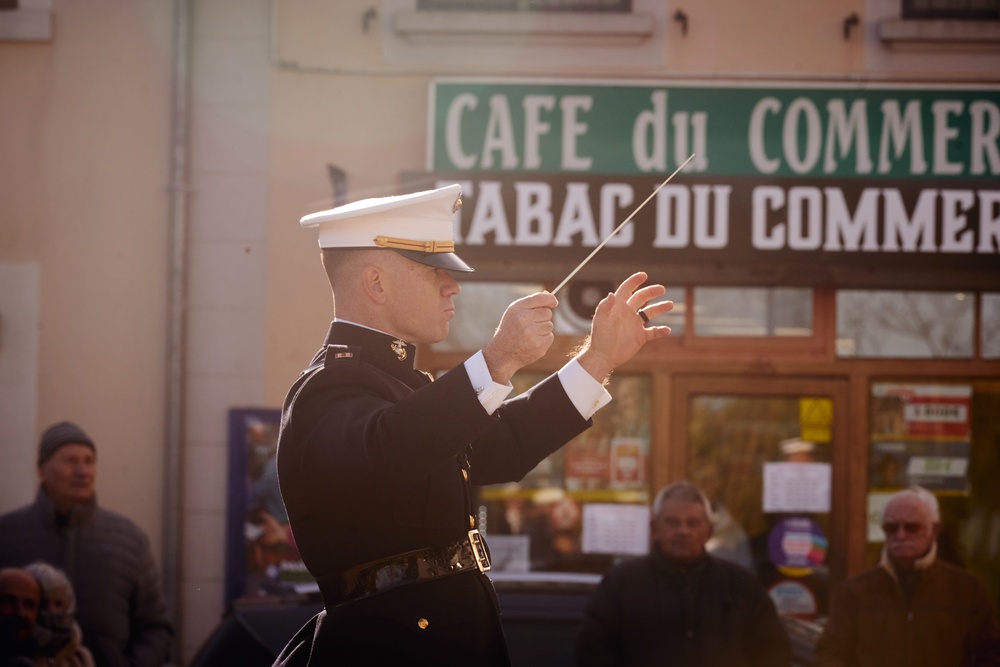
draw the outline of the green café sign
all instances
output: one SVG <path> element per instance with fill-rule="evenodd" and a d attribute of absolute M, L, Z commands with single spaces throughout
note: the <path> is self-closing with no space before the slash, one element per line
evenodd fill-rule
<path fill-rule="evenodd" d="M 822 86 L 756 86 L 741 84 L 546 82 L 441 79 L 432 83 L 427 176 L 436 181 L 463 182 L 465 202 L 457 234 L 466 252 L 496 259 L 517 252 L 518 259 L 555 259 L 571 256 L 562 249 L 594 247 L 692 153 L 692 161 L 608 247 L 606 261 L 625 260 L 624 254 L 653 260 L 669 249 L 686 261 L 781 262 L 833 265 L 870 264 L 873 257 L 901 268 L 943 269 L 953 267 L 989 269 L 1000 276 L 1000 87 Z"/>
<path fill-rule="evenodd" d="M 692 153 L 696 156 L 688 172 L 730 176 L 926 178 L 1000 178 L 1000 90 L 889 88 L 774 88 L 644 84 L 640 85 L 544 84 L 439 81 L 433 85 L 432 169 L 443 171 L 497 171 L 626 174 L 668 173 Z"/>

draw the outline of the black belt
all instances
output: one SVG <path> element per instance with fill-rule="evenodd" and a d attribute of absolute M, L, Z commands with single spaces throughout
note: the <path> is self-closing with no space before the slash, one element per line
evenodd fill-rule
<path fill-rule="evenodd" d="M 366 563 L 337 574 L 316 578 L 326 607 L 332 607 L 387 591 L 396 587 L 475 570 L 486 573 L 491 567 L 485 543 L 478 530 L 470 530 L 465 539 L 447 545 L 416 550 Z"/>

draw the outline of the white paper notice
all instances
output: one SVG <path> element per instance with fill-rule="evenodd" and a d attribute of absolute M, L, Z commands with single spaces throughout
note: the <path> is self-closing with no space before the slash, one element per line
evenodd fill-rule
<path fill-rule="evenodd" d="M 584 553 L 641 555 L 649 552 L 649 530 L 650 510 L 646 505 L 587 503 L 583 509 L 583 527 L 581 548 Z"/>
<path fill-rule="evenodd" d="M 825 513 L 830 511 L 831 497 L 831 465 L 827 463 L 764 463 L 763 512 L 794 512 Z"/>
<path fill-rule="evenodd" d="M 526 535 L 499 535 L 489 534 L 487 538 L 489 547 L 491 564 L 495 570 L 503 572 L 526 572 L 530 570 L 530 538 Z"/>

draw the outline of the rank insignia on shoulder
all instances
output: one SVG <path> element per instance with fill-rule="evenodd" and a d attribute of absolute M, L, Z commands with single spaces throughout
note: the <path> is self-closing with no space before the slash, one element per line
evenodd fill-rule
<path fill-rule="evenodd" d="M 338 344 L 331 344 L 326 346 L 325 357 L 319 365 L 328 368 L 336 364 L 341 366 L 359 363 L 361 356 L 358 349 Z"/>

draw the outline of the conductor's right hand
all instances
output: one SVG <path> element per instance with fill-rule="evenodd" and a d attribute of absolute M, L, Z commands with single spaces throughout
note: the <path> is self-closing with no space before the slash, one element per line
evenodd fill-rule
<path fill-rule="evenodd" d="M 554 340 L 553 312 L 558 304 L 558 298 L 547 292 L 539 292 L 517 300 L 510 304 L 503 315 L 491 341 L 483 349 L 484 358 L 494 381 L 506 385 L 517 370 L 543 357 Z"/>

